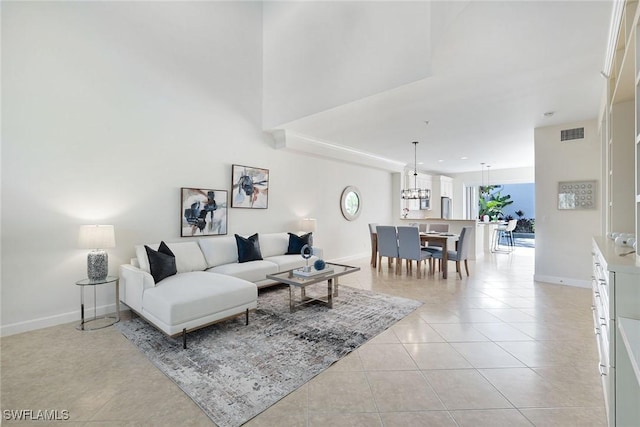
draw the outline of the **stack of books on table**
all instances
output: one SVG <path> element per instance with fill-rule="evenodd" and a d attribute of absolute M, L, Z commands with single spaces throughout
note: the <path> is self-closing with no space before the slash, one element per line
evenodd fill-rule
<path fill-rule="evenodd" d="M 302 268 L 298 269 L 293 270 L 293 275 L 299 277 L 307 278 L 325 274 L 333 273 L 333 269 L 331 268 L 326 268 L 322 270 L 317 270 L 313 268 L 310 269 L 310 271 L 306 271 Z"/>

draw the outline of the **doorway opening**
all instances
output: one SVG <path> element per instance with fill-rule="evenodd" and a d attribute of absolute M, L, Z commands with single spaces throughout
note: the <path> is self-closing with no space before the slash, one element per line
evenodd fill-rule
<path fill-rule="evenodd" d="M 515 229 L 508 235 L 501 232 L 499 244 L 510 244 L 517 247 L 535 247 L 535 183 L 519 183 L 517 184 L 503 184 L 478 187 L 478 211 L 480 219 L 486 221 L 487 215 L 489 221 L 495 221 L 504 223 L 516 219 Z"/>

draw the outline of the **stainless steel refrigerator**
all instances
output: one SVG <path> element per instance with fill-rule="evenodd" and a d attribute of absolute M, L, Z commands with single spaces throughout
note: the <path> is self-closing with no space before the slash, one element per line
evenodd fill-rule
<path fill-rule="evenodd" d="M 451 219 L 452 202 L 451 198 L 447 197 L 441 197 L 441 217 L 444 219 Z"/>

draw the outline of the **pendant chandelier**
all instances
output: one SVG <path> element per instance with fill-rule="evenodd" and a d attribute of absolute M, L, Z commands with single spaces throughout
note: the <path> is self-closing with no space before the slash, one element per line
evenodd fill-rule
<path fill-rule="evenodd" d="M 417 181 L 417 146 L 418 142 L 415 141 L 411 143 L 414 144 L 414 169 L 413 173 L 414 177 L 414 188 L 403 189 L 401 192 L 401 199 L 430 199 L 430 190 L 418 188 Z"/>

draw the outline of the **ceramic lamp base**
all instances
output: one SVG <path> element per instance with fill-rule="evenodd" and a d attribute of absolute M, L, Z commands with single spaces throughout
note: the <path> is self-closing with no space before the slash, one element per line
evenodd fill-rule
<path fill-rule="evenodd" d="M 96 250 L 89 253 L 87 259 L 87 275 L 90 280 L 95 281 L 100 281 L 106 279 L 108 272 L 108 253 L 104 250 Z"/>

